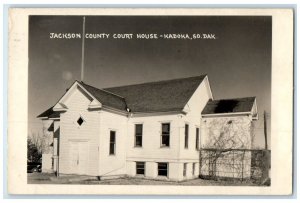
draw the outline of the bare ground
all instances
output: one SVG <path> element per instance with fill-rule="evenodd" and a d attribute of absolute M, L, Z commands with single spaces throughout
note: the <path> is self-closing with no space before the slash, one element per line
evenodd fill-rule
<path fill-rule="evenodd" d="M 44 173 L 28 173 L 28 184 L 83 184 L 106 185 L 178 185 L 201 186 L 260 186 L 249 181 L 243 181 L 245 182 L 237 181 L 212 180 L 196 179 L 179 182 L 176 182 L 156 180 L 151 180 L 139 178 L 128 178 L 130 177 L 107 180 L 94 180 L 96 179 L 88 180 L 73 178 L 71 182 L 70 178 L 62 177 L 56 178 L 54 174 Z"/>

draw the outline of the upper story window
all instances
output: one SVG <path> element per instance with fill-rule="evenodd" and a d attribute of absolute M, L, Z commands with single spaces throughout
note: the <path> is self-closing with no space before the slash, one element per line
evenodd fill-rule
<path fill-rule="evenodd" d="M 162 123 L 161 143 L 161 147 L 169 147 L 170 145 L 170 123 Z"/>
<path fill-rule="evenodd" d="M 187 124 L 185 124 L 185 140 L 184 144 L 185 148 L 188 148 L 189 132 L 189 125 Z"/>
<path fill-rule="evenodd" d="M 143 128 L 143 124 L 135 124 L 135 147 L 142 147 L 142 142 Z"/>
<path fill-rule="evenodd" d="M 196 149 L 199 150 L 199 128 L 196 128 Z"/>
<path fill-rule="evenodd" d="M 109 155 L 115 155 L 116 147 L 116 131 L 110 131 L 110 138 L 109 151 Z"/>

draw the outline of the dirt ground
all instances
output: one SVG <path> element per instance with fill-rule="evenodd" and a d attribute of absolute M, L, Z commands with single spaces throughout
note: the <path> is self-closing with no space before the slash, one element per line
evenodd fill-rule
<path fill-rule="evenodd" d="M 43 173 L 28 173 L 28 184 L 90 184 L 99 185 L 97 184 L 106 185 L 178 185 L 201 186 L 259 186 L 249 181 L 243 181 L 245 182 L 237 181 L 230 181 L 212 180 L 196 179 L 179 182 L 164 181 L 156 180 L 150 180 L 139 178 L 128 178 L 130 177 L 107 180 L 85 180 L 81 178 L 69 177 L 68 178 L 64 177 L 57 177 L 53 174 Z"/>

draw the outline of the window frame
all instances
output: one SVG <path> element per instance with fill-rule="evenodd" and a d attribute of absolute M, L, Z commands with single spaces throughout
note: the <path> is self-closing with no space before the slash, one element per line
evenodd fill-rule
<path fill-rule="evenodd" d="M 183 163 L 183 177 L 187 177 L 187 163 Z"/>
<path fill-rule="evenodd" d="M 193 163 L 193 164 L 192 168 L 193 166 L 192 171 L 193 176 L 195 176 L 196 168 L 196 163 Z"/>
<path fill-rule="evenodd" d="M 168 148 L 170 147 L 170 143 L 171 127 L 171 123 L 169 122 L 162 122 L 161 124 L 161 128 L 160 143 L 160 147 L 163 148 Z M 168 145 L 163 145 L 163 137 L 166 136 L 168 137 Z M 163 128 L 164 125 L 168 125 L 169 126 L 168 133 L 165 133 L 164 135 Z"/>
<path fill-rule="evenodd" d="M 139 148 L 143 147 L 143 125 L 142 123 L 137 123 L 133 126 L 135 126 L 134 129 L 135 127 L 134 138 L 134 146 L 135 148 Z M 141 135 L 137 135 L 137 129 L 135 128 L 139 125 L 141 125 L 142 126 L 142 130 Z M 136 143 L 137 140 L 137 137 L 141 137 L 141 145 L 137 145 L 137 141 Z"/>
<path fill-rule="evenodd" d="M 185 123 L 184 134 L 185 135 L 184 138 L 184 148 L 187 149 L 188 149 L 189 141 L 189 124 L 187 123 Z"/>
<path fill-rule="evenodd" d="M 145 176 L 146 164 L 146 163 L 141 161 L 137 161 L 136 164 L 136 175 L 140 175 L 143 176 L 141 175 Z M 143 174 L 139 174 L 138 171 L 138 169 L 142 169 L 143 170 Z M 138 164 L 143 164 L 143 168 L 138 168 Z"/>
<path fill-rule="evenodd" d="M 200 139 L 200 131 L 199 127 L 196 127 L 196 147 L 195 145 L 196 149 L 196 150 L 200 150 L 200 147 L 199 149 L 200 145 L 199 143 Z"/>
<path fill-rule="evenodd" d="M 167 177 L 168 179 L 169 175 L 169 163 L 167 162 L 158 162 L 157 165 L 157 176 L 162 177 Z M 162 164 L 166 164 L 166 169 L 159 169 L 159 165 Z M 166 175 L 160 175 L 159 172 L 163 170 L 166 170 Z"/>
<path fill-rule="evenodd" d="M 109 155 L 111 156 L 115 156 L 116 154 L 116 137 L 117 131 L 115 130 L 110 130 L 109 143 Z M 114 142 L 111 141 L 112 139 L 111 140 L 112 136 L 112 132 L 114 132 Z M 113 143 L 113 153 L 111 153 L 111 147 Z"/>

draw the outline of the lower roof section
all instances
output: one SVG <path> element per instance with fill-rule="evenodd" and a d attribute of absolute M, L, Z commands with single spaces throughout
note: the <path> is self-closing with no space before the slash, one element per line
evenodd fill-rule
<path fill-rule="evenodd" d="M 252 114 L 253 116 L 257 116 L 256 98 L 254 97 L 247 97 L 243 98 L 224 99 L 218 100 L 209 100 L 203 110 L 201 114 L 204 116 L 220 115 L 233 114 L 237 115 L 242 114 Z"/>

